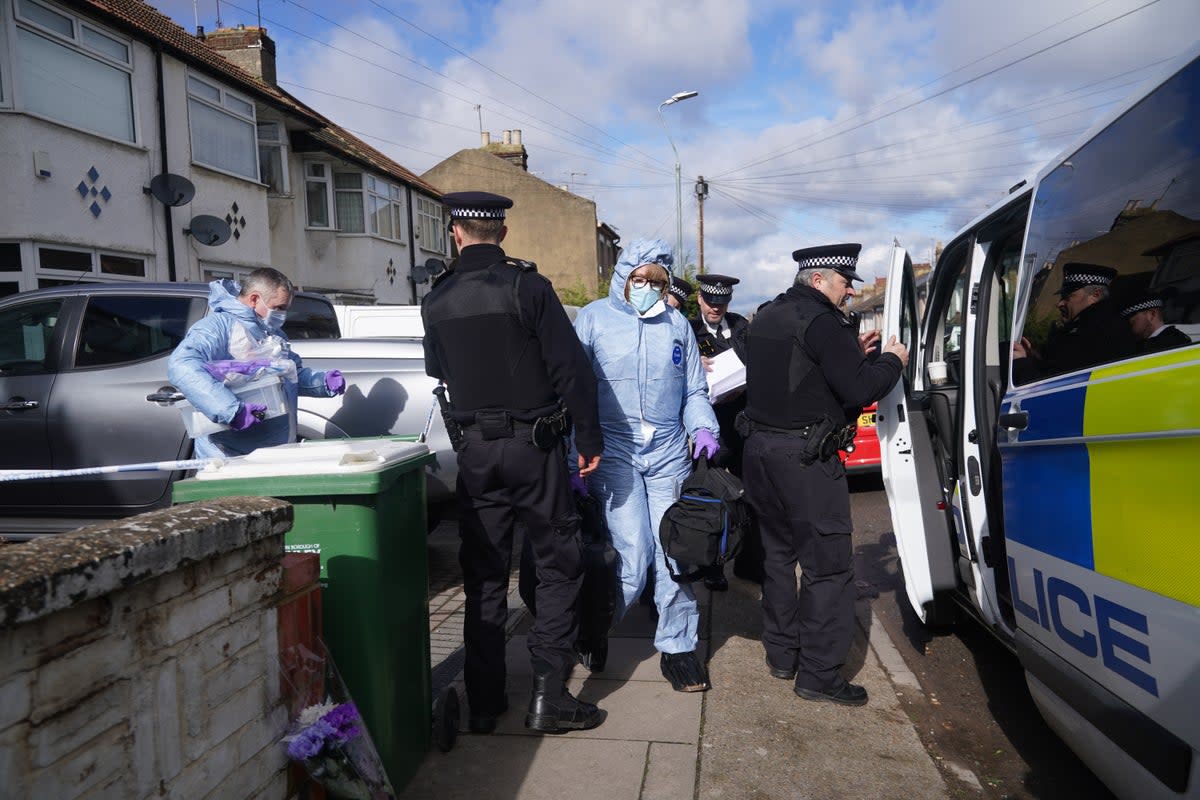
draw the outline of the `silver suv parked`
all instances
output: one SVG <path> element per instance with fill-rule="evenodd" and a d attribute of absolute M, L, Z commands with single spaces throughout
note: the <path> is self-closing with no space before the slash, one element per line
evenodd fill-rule
<path fill-rule="evenodd" d="M 207 313 L 207 284 L 85 284 L 32 291 L 0 299 L 0 469 L 66 469 L 187 459 L 192 447 L 178 411 L 170 401 L 176 390 L 166 382 L 166 359 L 192 324 Z M 332 306 L 324 296 L 299 293 L 286 327 L 295 349 L 313 369 L 340 368 L 348 383 L 344 397 L 299 399 L 298 427 L 301 437 L 314 439 L 395 434 L 420 434 L 432 409 L 434 381 L 425 375 L 420 339 L 340 340 Z M 170 485 L 182 472 L 130 472 L 52 480 L 0 482 L 0 534 L 50 533 L 65 530 L 99 519 L 121 517 L 170 504 Z M 434 413 L 429 442 L 438 459 L 429 469 L 428 496 L 433 517 L 453 492 L 456 465 L 439 414 Z"/>

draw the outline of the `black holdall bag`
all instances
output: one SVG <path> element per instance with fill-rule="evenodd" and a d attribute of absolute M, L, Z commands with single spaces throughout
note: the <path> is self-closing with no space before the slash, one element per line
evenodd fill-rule
<path fill-rule="evenodd" d="M 722 565 L 737 555 L 750 524 L 750 514 L 741 480 L 724 468 L 710 467 L 704 458 L 696 462 L 693 473 L 683 484 L 680 496 L 666 511 L 660 523 L 659 536 L 664 552 L 680 565 L 681 573 L 677 575 L 667 561 L 671 577 L 678 582 L 692 582 L 708 574 L 708 568 Z"/>

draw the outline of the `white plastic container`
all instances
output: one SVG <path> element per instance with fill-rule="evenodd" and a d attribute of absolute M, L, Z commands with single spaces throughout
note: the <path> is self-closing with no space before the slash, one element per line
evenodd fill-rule
<path fill-rule="evenodd" d="M 269 376 L 232 389 L 234 393 L 242 403 L 258 403 L 266 406 L 264 420 L 288 414 L 288 401 L 283 389 L 281 379 L 276 376 Z M 188 434 L 192 439 L 230 429 L 229 425 L 214 422 L 185 400 L 177 404 Z"/>

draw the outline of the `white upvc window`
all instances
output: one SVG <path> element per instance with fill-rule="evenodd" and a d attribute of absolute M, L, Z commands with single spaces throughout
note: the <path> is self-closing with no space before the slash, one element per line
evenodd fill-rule
<path fill-rule="evenodd" d="M 420 195 L 415 195 L 418 228 L 417 238 L 421 247 L 428 251 L 445 253 L 445 244 L 446 226 L 444 222 L 442 206 L 436 202 Z"/>
<path fill-rule="evenodd" d="M 334 173 L 336 224 L 341 233 L 365 233 L 364 202 L 362 189 L 364 176 L 359 172 L 338 172 Z"/>
<path fill-rule="evenodd" d="M 81 280 L 85 282 L 91 280 L 118 281 L 124 280 L 143 281 L 147 279 L 150 267 L 145 256 L 110 251 L 73 247 L 56 244 L 36 244 L 36 272 L 39 278 L 51 279 L 38 285 L 53 285 L 58 283 L 57 279 Z"/>
<path fill-rule="evenodd" d="M 323 162 L 305 162 L 304 167 L 305 178 L 306 224 L 308 228 L 333 229 L 332 197 L 333 196 L 330 165 Z"/>
<path fill-rule="evenodd" d="M 270 194 L 283 195 L 289 192 L 289 183 L 287 169 L 287 136 L 285 127 L 282 122 L 258 122 L 257 127 L 259 166 L 259 181 L 267 186 Z"/>
<path fill-rule="evenodd" d="M 111 32 L 60 6 L 41 0 L 14 0 L 15 34 L 13 76 L 0 75 L 0 105 L 8 105 L 81 129 L 122 141 L 137 142 L 136 119 L 132 91 L 133 60 L 131 40 Z M 19 102 L 13 103 L 14 95 L 19 95 Z"/>
<path fill-rule="evenodd" d="M 254 103 L 215 83 L 190 73 L 187 80 L 189 119 L 193 162 L 252 180 L 259 180 L 257 134 Z"/>
<path fill-rule="evenodd" d="M 404 221 L 403 188 L 367 175 L 367 215 L 369 232 L 374 235 L 393 240 L 402 240 L 405 234 Z"/>

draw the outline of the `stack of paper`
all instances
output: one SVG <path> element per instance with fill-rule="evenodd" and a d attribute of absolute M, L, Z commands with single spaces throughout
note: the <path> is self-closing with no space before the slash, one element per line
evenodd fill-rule
<path fill-rule="evenodd" d="M 717 403 L 735 395 L 744 389 L 746 378 L 745 366 L 732 349 L 721 353 L 711 359 L 709 365 L 711 370 L 705 373 L 709 388 L 709 399 L 711 403 Z"/>

